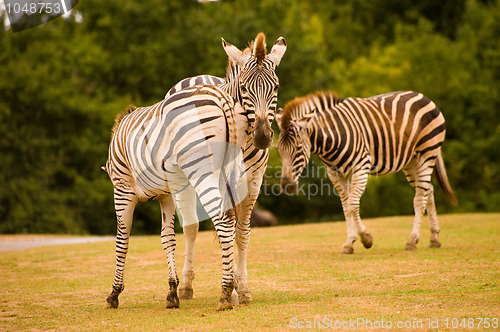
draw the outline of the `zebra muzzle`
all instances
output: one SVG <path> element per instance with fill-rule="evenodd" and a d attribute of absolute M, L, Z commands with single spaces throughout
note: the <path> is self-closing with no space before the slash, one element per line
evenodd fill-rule
<path fill-rule="evenodd" d="M 257 119 L 254 132 L 253 130 L 253 142 L 256 148 L 261 149 L 265 149 L 270 147 L 273 141 L 274 133 L 268 121 L 267 120 Z"/>
<path fill-rule="evenodd" d="M 292 180 L 289 176 L 282 176 L 280 181 L 282 190 L 287 194 L 294 194 L 296 193 L 298 188 L 298 184 Z"/>

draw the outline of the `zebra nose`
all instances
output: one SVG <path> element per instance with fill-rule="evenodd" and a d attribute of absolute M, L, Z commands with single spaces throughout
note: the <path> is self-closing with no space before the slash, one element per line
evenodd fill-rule
<path fill-rule="evenodd" d="M 287 194 L 295 194 L 297 191 L 297 183 L 296 183 L 288 176 L 282 176 L 280 181 L 282 190 Z"/>
<path fill-rule="evenodd" d="M 274 133 L 268 121 L 260 119 L 257 119 L 254 132 L 253 133 L 253 142 L 256 148 L 261 149 L 265 149 L 270 147 L 273 141 Z"/>

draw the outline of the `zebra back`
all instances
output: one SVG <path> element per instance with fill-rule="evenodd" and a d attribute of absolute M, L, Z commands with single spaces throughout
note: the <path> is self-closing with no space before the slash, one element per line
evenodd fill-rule
<path fill-rule="evenodd" d="M 168 97 L 176 92 L 186 88 L 192 87 L 196 85 L 212 85 L 217 86 L 227 82 L 222 78 L 210 75 L 197 75 L 199 76 L 189 77 L 184 79 L 180 81 L 171 88 L 166 94 L 164 99 L 167 99 Z"/>
<path fill-rule="evenodd" d="M 320 92 L 297 99 L 287 104 L 277 120 L 281 130 L 279 142 L 293 141 L 295 145 L 304 144 L 310 147 L 310 152 L 316 153 L 327 164 L 346 173 L 360 158 L 367 157 L 371 165 L 371 173 L 386 174 L 399 171 L 418 153 L 422 154 L 438 149 L 444 139 L 445 131 L 444 118 L 434 103 L 422 94 L 411 91 L 402 91 L 366 98 L 352 98 L 342 99 L 330 92 Z M 310 142 L 301 141 L 297 138 L 304 127 Z M 430 157 L 435 159 L 435 153 Z M 304 160 L 309 160 L 307 154 Z"/>
<path fill-rule="evenodd" d="M 214 86 L 195 86 L 174 93 L 168 98 L 148 107 L 140 107 L 125 115 L 119 115 L 120 120 L 113 133 L 106 168 L 113 182 L 127 181 L 139 188 L 143 199 L 149 199 L 169 191 L 165 183 L 168 173 L 165 165 L 169 163 L 174 165 L 178 163 L 181 157 L 202 144 L 215 140 L 217 132 L 224 133 L 224 141 L 239 146 L 243 144 L 239 138 L 235 112 L 242 109 L 235 107 L 233 99 L 223 91 Z"/>

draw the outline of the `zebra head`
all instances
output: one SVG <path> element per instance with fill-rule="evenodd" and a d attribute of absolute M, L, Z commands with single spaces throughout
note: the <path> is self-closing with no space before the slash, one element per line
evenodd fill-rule
<path fill-rule="evenodd" d="M 243 52 L 234 46 L 222 39 L 223 46 L 229 58 L 237 64 L 241 69 L 239 77 L 239 94 L 241 97 L 241 103 L 247 114 L 251 129 L 253 143 L 256 148 L 265 149 L 271 145 L 273 139 L 274 133 L 271 126 L 276 108 L 279 83 L 275 70 L 286 50 L 286 43 L 283 37 L 278 38 L 270 53 L 266 54 L 265 34 L 260 33 L 254 42 L 252 52 Z"/>
<path fill-rule="evenodd" d="M 312 111 L 307 113 L 301 112 L 301 105 L 294 100 L 286 105 L 284 111 L 280 108 L 276 113 L 276 118 L 280 131 L 277 147 L 282 161 L 282 165 L 281 186 L 284 192 L 288 194 L 293 194 L 297 192 L 299 178 L 304 168 L 309 161 L 311 152 L 310 129 L 309 123 L 314 114 Z"/>

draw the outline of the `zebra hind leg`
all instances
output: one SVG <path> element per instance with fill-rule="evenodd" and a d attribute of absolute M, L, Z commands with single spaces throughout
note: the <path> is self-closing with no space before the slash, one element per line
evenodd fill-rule
<path fill-rule="evenodd" d="M 166 308 L 179 308 L 179 298 L 177 294 L 177 289 L 179 282 L 176 270 L 174 253 L 175 253 L 176 244 L 174 226 L 175 208 L 172 196 L 167 195 L 157 198 L 160 204 L 162 215 L 162 220 L 161 239 L 163 248 L 166 254 L 169 268 L 169 292 L 166 299 Z"/>
<path fill-rule="evenodd" d="M 197 221 L 196 223 L 184 226 L 183 230 L 186 240 L 186 251 L 185 262 L 182 273 L 182 282 L 179 289 L 179 295 L 181 299 L 186 300 L 192 299 L 194 293 L 192 283 L 195 277 L 194 268 L 194 246 L 197 235 L 199 228 L 199 224 Z"/>
<path fill-rule="evenodd" d="M 234 308 L 231 302 L 231 294 L 234 288 L 234 251 L 235 231 L 236 217 L 234 207 L 224 213 L 223 196 L 219 188 L 219 180 L 213 173 L 203 177 L 203 181 L 198 181 L 197 176 L 191 176 L 190 180 L 206 213 L 211 217 L 221 249 L 222 263 L 222 290 L 217 309 L 220 311 Z M 200 168 L 204 170 L 210 169 L 220 169 L 222 165 L 216 165 L 209 168 Z M 222 160 L 222 158 L 213 158 L 216 160 Z"/>
<path fill-rule="evenodd" d="M 366 187 L 368 179 L 369 169 L 370 165 L 366 162 L 358 167 L 360 168 L 355 169 L 351 178 L 351 183 L 350 187 L 348 203 L 347 202 L 348 211 L 351 213 L 353 222 L 355 225 L 359 236 L 364 247 L 367 249 L 371 248 L 373 244 L 373 239 L 371 234 L 367 232 L 367 230 L 361 219 L 360 214 L 360 200 L 363 193 Z"/>
<path fill-rule="evenodd" d="M 408 181 L 415 189 L 415 194 L 413 202 L 415 215 L 412 230 L 405 246 L 405 250 L 417 250 L 417 243 L 419 242 L 422 218 L 425 212 L 427 206 L 428 198 L 430 194 L 432 186 L 431 181 L 432 167 L 433 165 L 426 167 L 418 162 L 416 162 L 414 167 L 406 168 L 404 172 Z"/>
<path fill-rule="evenodd" d="M 128 251 L 129 239 L 133 218 L 133 212 L 137 203 L 137 198 L 131 187 L 119 188 L 115 187 L 114 197 L 117 220 L 116 253 L 116 267 L 112 290 L 106 300 L 106 308 L 117 308 L 119 304 L 118 297 L 124 288 L 123 278 L 126 256 Z"/>
<path fill-rule="evenodd" d="M 427 211 L 429 219 L 430 224 L 430 228 L 431 234 L 429 248 L 440 248 L 441 244 L 439 240 L 439 235 L 440 229 L 437 217 L 435 202 L 434 197 L 433 188 L 432 185 L 428 196 L 427 205 Z"/>
<path fill-rule="evenodd" d="M 350 214 L 348 213 L 347 206 L 349 187 L 347 179 L 338 175 L 336 171 L 329 167 L 327 169 L 327 173 L 337 192 L 340 197 L 343 210 L 345 218 L 347 234 L 347 238 L 345 243 L 343 244 L 341 252 L 343 254 L 353 254 L 354 250 L 353 245 L 357 238 L 354 221 L 352 219 Z"/>
<path fill-rule="evenodd" d="M 219 241 L 222 253 L 222 264 L 223 268 L 222 287 L 221 295 L 220 296 L 217 310 L 221 311 L 234 308 L 231 299 L 231 295 L 235 286 L 234 275 L 234 251 L 235 225 L 236 221 L 235 219 L 234 210 L 230 210 L 225 213 L 224 212 L 220 218 L 214 218 L 214 225 Z"/>

